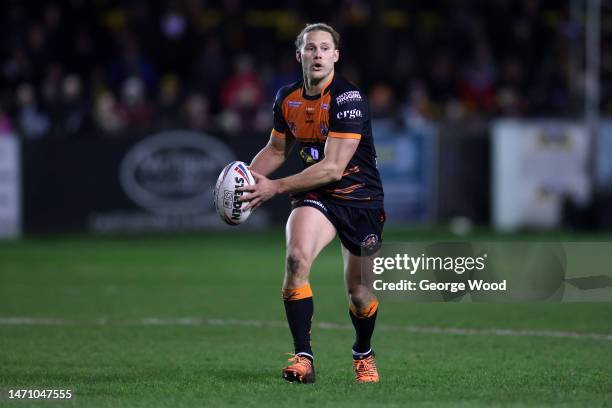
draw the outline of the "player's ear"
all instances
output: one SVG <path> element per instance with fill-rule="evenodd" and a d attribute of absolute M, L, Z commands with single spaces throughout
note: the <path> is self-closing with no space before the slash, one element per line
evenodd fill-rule
<path fill-rule="evenodd" d="M 337 62 L 339 59 L 339 51 L 340 50 L 336 49 L 334 51 L 334 62 Z"/>
<path fill-rule="evenodd" d="M 302 62 L 301 59 L 301 54 L 299 50 L 296 50 L 296 58 L 297 62 L 301 63 Z"/>

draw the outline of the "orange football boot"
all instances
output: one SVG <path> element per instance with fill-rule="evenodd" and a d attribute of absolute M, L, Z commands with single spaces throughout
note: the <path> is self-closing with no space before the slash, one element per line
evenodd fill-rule
<path fill-rule="evenodd" d="M 379 382 L 379 375 L 373 354 L 364 359 L 353 360 L 353 364 L 355 372 L 356 377 L 356 381 L 359 383 Z"/>
<path fill-rule="evenodd" d="M 292 357 L 288 360 L 291 364 L 282 370 L 282 375 L 284 379 L 290 382 L 298 381 L 297 382 L 306 384 L 315 382 L 315 371 L 313 363 L 310 359 L 304 356 L 297 354 Z"/>

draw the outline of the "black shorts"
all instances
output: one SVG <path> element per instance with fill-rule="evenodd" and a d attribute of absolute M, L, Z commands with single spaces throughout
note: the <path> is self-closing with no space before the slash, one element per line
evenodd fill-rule
<path fill-rule="evenodd" d="M 357 256 L 367 256 L 376 252 L 381 247 L 383 227 L 386 219 L 385 213 L 383 208 L 360 208 L 336 204 L 325 200 L 315 193 L 306 193 L 305 195 L 293 198 L 291 204 L 293 209 L 305 206 L 311 207 L 319 210 L 332 224 L 335 228 L 342 244 L 346 248 L 353 254 Z"/>

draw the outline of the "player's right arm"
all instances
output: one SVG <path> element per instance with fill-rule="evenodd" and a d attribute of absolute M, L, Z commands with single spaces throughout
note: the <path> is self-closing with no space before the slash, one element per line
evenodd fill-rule
<path fill-rule="evenodd" d="M 294 142 L 292 137 L 279 137 L 275 135 L 273 131 L 267 144 L 253 159 L 249 167 L 252 170 L 263 175 L 267 176 L 279 168 L 285 161 L 292 147 Z"/>
<path fill-rule="evenodd" d="M 267 177 L 281 166 L 285 161 L 294 143 L 294 139 L 290 132 L 282 112 L 283 94 L 284 96 L 283 87 L 276 94 L 273 106 L 273 127 L 269 141 L 265 147 L 255 156 L 250 165 L 250 169 Z"/>

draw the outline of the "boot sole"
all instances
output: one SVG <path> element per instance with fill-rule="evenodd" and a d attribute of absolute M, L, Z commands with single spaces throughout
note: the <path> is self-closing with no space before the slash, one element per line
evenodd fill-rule
<path fill-rule="evenodd" d="M 282 375 L 284 380 L 288 381 L 289 382 L 296 382 L 304 384 L 311 384 L 315 382 L 315 377 L 314 366 L 313 369 L 309 374 L 304 377 L 300 378 L 295 372 L 291 371 L 283 371 Z"/>

